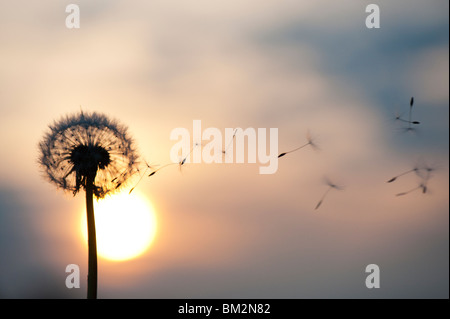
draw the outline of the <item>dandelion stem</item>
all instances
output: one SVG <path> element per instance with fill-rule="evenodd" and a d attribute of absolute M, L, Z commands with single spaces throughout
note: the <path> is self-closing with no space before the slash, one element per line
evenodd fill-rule
<path fill-rule="evenodd" d="M 87 219 L 88 241 L 88 282 L 87 299 L 97 299 L 97 259 L 96 236 L 95 222 L 93 202 L 94 184 L 95 174 L 94 177 L 88 176 L 86 180 L 86 201 Z"/>

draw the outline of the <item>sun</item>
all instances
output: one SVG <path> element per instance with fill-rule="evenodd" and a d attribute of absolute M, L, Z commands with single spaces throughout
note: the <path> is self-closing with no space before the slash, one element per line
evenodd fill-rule
<path fill-rule="evenodd" d="M 97 247 L 98 255 L 103 258 L 114 261 L 122 261 L 131 259 L 143 254 L 150 246 L 156 234 L 156 228 L 157 224 L 155 212 L 151 204 L 144 195 L 136 191 L 130 194 L 126 191 L 95 202 L 94 203 L 94 209 L 96 229 Z M 81 229 L 83 238 L 87 241 L 86 211 L 83 211 L 81 221 Z"/>

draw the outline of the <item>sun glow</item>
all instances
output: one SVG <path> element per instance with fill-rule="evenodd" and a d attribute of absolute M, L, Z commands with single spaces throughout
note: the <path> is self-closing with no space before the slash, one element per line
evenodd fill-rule
<path fill-rule="evenodd" d="M 134 258 L 144 253 L 150 246 L 156 234 L 156 216 L 153 208 L 151 204 L 143 195 L 138 192 L 134 192 L 130 194 L 126 191 L 98 201 L 94 201 L 94 209 L 96 229 L 97 247 L 97 251 L 99 256 L 106 259 L 116 261 L 121 261 Z M 87 233 L 86 212 L 83 210 L 81 221 L 81 228 L 82 234 L 87 244 Z"/>

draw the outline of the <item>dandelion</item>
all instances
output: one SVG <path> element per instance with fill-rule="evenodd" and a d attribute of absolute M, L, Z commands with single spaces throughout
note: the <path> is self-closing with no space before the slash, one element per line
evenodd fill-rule
<path fill-rule="evenodd" d="M 85 189 L 86 197 L 88 240 L 88 299 L 95 299 L 97 295 L 97 258 L 95 225 L 93 203 L 93 197 L 100 199 L 119 190 L 125 183 L 137 170 L 138 158 L 133 142 L 127 132 L 127 128 L 101 114 L 95 113 L 90 114 L 82 112 L 78 114 L 67 116 L 49 126 L 49 130 L 39 145 L 40 153 L 39 162 L 44 171 L 46 178 L 64 191 L 70 192 L 75 196 L 81 189 Z"/>
<path fill-rule="evenodd" d="M 288 154 L 299 150 L 310 145 L 313 149 L 318 150 L 319 148 L 315 142 L 309 131 L 307 131 L 306 137 L 307 141 L 308 142 L 292 150 L 278 154 L 278 158 L 280 158 Z"/>
<path fill-rule="evenodd" d="M 332 182 L 327 178 L 325 176 L 325 181 L 328 187 L 328 188 L 322 196 L 318 203 L 317 204 L 315 208 L 316 211 L 321 205 L 329 192 L 333 189 L 339 190 L 343 190 L 343 187 L 339 186 Z"/>

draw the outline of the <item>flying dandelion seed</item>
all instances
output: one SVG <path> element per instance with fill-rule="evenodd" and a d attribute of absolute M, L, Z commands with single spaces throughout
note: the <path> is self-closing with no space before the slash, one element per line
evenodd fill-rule
<path fill-rule="evenodd" d="M 203 146 L 203 144 L 199 143 L 195 143 L 193 147 L 191 149 L 187 155 L 178 162 L 178 165 L 180 173 L 182 173 L 182 166 L 185 165 L 186 162 L 189 157 L 192 153 L 195 148 L 201 146 Z M 175 163 L 174 163 L 172 164 L 177 164 Z"/>
<path fill-rule="evenodd" d="M 325 183 L 326 183 L 328 187 L 324 194 L 322 196 L 318 203 L 316 205 L 315 210 L 317 210 L 322 204 L 329 192 L 333 189 L 339 190 L 343 190 L 343 187 L 339 186 L 332 182 L 326 177 L 325 178 Z"/>
<path fill-rule="evenodd" d="M 58 187 L 75 195 L 83 188 L 86 193 L 87 223 L 88 233 L 88 298 L 94 300 L 97 296 L 97 257 L 95 224 L 93 204 L 93 197 L 102 198 L 119 190 L 132 175 L 137 172 L 138 162 L 138 157 L 133 141 L 128 134 L 127 128 L 101 114 L 95 113 L 89 114 L 82 111 L 78 114 L 67 116 L 49 126 L 49 130 L 39 144 L 40 153 L 39 162 L 44 171 L 46 178 Z"/>
<path fill-rule="evenodd" d="M 422 190 L 422 193 L 425 194 L 426 194 L 428 190 L 428 185 L 427 187 L 428 180 L 422 180 L 418 186 L 414 188 L 409 190 L 410 191 L 402 192 L 395 195 L 398 196 L 402 196 L 407 195 L 413 192 L 418 190 Z"/>
<path fill-rule="evenodd" d="M 391 183 L 395 181 L 399 178 L 403 176 L 407 175 L 413 172 L 417 172 L 416 173 L 419 171 L 419 167 L 415 166 L 413 169 L 406 171 L 398 175 L 393 177 L 387 181 L 387 183 Z"/>
<path fill-rule="evenodd" d="M 314 139 L 311 135 L 309 131 L 307 131 L 306 137 L 307 141 L 308 142 L 292 150 L 278 154 L 278 158 L 280 158 L 290 153 L 296 152 L 297 151 L 308 146 L 309 146 L 315 150 L 319 150 L 319 148 Z"/>
<path fill-rule="evenodd" d="M 408 191 L 404 192 L 402 192 L 395 195 L 398 196 L 403 196 L 411 193 L 417 190 L 421 189 L 423 194 L 425 194 L 427 191 L 427 185 L 424 183 L 420 183 L 418 186 Z"/>
<path fill-rule="evenodd" d="M 411 97 L 410 101 L 409 116 L 409 123 L 412 123 L 412 110 L 414 102 L 414 97 Z"/>
<path fill-rule="evenodd" d="M 169 163 L 162 166 L 157 169 L 154 170 L 147 176 L 150 177 L 154 175 L 161 170 L 167 167 L 175 165 L 178 165 L 179 167 L 180 173 L 183 165 L 184 166 L 185 165 L 187 160 L 195 148 L 201 145 L 203 145 L 199 143 L 195 143 L 195 144 L 191 149 L 187 155 L 183 158 L 180 159 L 178 163 Z M 131 191 L 130 192 L 131 194 Z"/>
<path fill-rule="evenodd" d="M 229 150 L 233 143 L 237 132 L 237 129 L 235 129 L 233 134 L 232 139 L 228 144 L 222 151 L 222 154 L 224 158 L 227 155 Z"/>
<path fill-rule="evenodd" d="M 402 118 L 402 115 L 401 115 L 397 113 L 396 112 L 395 119 L 396 120 L 403 123 L 408 123 L 409 125 L 411 124 L 418 125 L 421 123 L 418 121 L 410 121 Z"/>
<path fill-rule="evenodd" d="M 153 169 L 154 168 L 150 165 L 145 161 L 144 160 L 146 167 L 143 173 L 141 175 L 140 173 L 140 169 L 137 169 L 137 171 L 140 175 L 140 177 L 135 185 L 130 189 L 129 193 L 130 195 L 133 191 L 138 185 L 146 174 L 149 169 Z M 154 172 L 149 175 L 150 176 L 156 173 L 157 172 Z"/>
<path fill-rule="evenodd" d="M 420 123 L 420 121 L 418 121 L 412 120 L 412 114 L 414 102 L 414 97 L 411 97 L 409 105 L 409 110 L 408 119 L 405 119 L 401 117 L 403 116 L 397 113 L 396 112 L 395 119 L 396 121 L 407 124 L 407 127 L 403 127 L 402 130 L 406 132 L 416 132 L 416 128 L 413 127 L 413 125 L 419 125 Z"/>
<path fill-rule="evenodd" d="M 414 166 L 413 169 L 404 172 L 398 175 L 391 178 L 387 183 L 391 183 L 397 180 L 399 177 L 407 175 L 414 172 L 418 176 L 420 180 L 418 186 L 414 188 L 407 191 L 396 194 L 396 196 L 403 196 L 411 193 L 417 190 L 421 189 L 423 194 L 426 194 L 428 191 L 428 183 L 432 176 L 432 173 L 437 169 L 429 164 L 423 163 L 419 163 Z"/>
<path fill-rule="evenodd" d="M 157 169 L 154 170 L 147 176 L 150 177 L 154 175 L 159 171 L 169 166 L 176 165 L 180 165 L 181 162 L 177 163 L 170 163 L 162 166 Z"/>

